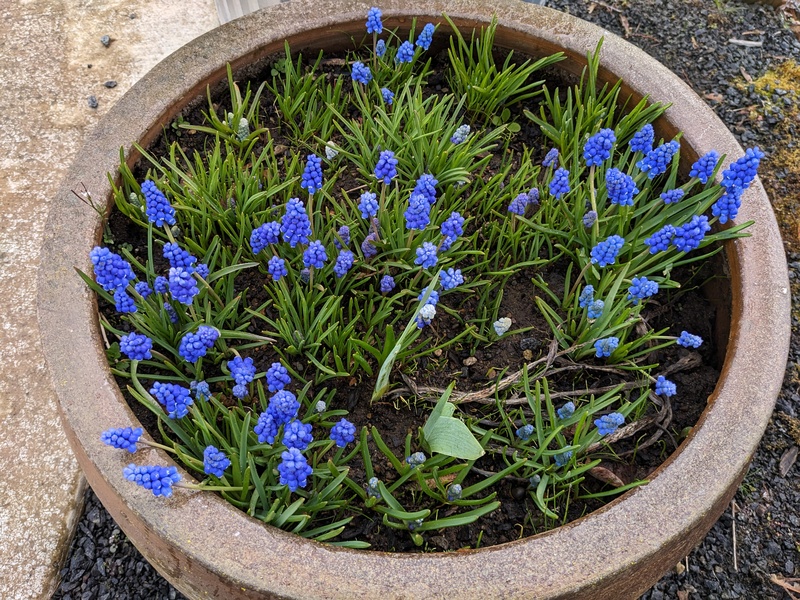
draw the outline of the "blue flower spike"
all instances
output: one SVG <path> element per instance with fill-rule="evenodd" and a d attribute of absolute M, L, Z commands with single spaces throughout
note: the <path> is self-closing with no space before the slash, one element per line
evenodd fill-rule
<path fill-rule="evenodd" d="M 603 129 L 589 138 L 584 145 L 583 156 L 587 166 L 598 166 L 611 157 L 611 152 L 616 141 L 615 132 L 611 129 Z"/>
<path fill-rule="evenodd" d="M 131 464 L 123 469 L 123 474 L 127 480 L 133 482 L 142 487 L 151 491 L 155 496 L 170 497 L 172 494 L 172 486 L 180 481 L 181 477 L 177 472 L 177 468 L 173 466 L 167 467 L 154 465 L 146 466 L 139 466 Z"/>
<path fill-rule="evenodd" d="M 322 162 L 320 158 L 314 154 L 307 155 L 307 163 L 301 178 L 301 188 L 306 189 L 310 195 L 321 189 L 323 176 L 322 169 Z"/>
<path fill-rule="evenodd" d="M 380 151 L 379 159 L 376 165 L 374 173 L 377 179 L 382 180 L 385 185 L 389 185 L 392 179 L 397 176 L 397 171 L 396 167 L 398 163 L 398 159 L 395 158 L 394 152 L 388 150 Z"/>
<path fill-rule="evenodd" d="M 368 34 L 381 34 L 383 30 L 382 19 L 381 21 L 382 13 L 378 7 L 371 7 L 367 13 L 366 28 Z"/>
<path fill-rule="evenodd" d="M 222 478 L 226 469 L 231 465 L 231 462 L 224 453 L 216 448 L 215 446 L 209 445 L 204 449 L 204 470 L 205 474 L 214 476 L 218 478 Z"/>
<path fill-rule="evenodd" d="M 598 431 L 601 436 L 613 434 L 618 428 L 624 424 L 624 416 L 620 413 L 609 413 L 611 414 L 605 415 L 594 421 L 595 426 L 598 427 Z"/>

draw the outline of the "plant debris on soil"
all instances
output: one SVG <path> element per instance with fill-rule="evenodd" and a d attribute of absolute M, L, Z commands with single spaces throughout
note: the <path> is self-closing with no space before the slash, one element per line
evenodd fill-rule
<path fill-rule="evenodd" d="M 758 144 L 767 154 L 759 177 L 773 200 L 787 245 L 793 301 L 793 333 L 787 375 L 774 415 L 746 477 L 731 507 L 714 526 L 704 542 L 643 596 L 643 600 L 748 598 L 781 599 L 797 597 L 798 557 L 800 522 L 800 484 L 796 462 L 800 436 L 800 341 L 798 305 L 800 293 L 800 238 L 797 226 L 800 162 L 792 160 L 797 151 L 793 137 L 797 122 L 797 63 L 800 59 L 800 45 L 794 33 L 791 11 L 727 0 L 651 0 L 627 1 L 551 0 L 546 4 L 596 23 L 638 45 L 682 76 L 714 109 L 744 145 Z M 181 596 L 142 559 L 88 490 L 86 508 L 54 598 L 176 598 Z M 761 45 L 733 43 L 729 40 L 747 40 Z M 673 405 L 673 412 L 683 412 L 685 407 Z"/>

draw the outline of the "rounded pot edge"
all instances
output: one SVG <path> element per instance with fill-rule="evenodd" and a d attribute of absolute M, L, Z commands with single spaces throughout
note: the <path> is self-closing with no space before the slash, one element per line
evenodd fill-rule
<path fill-rule="evenodd" d="M 394 555 L 343 550 L 307 541 L 256 522 L 214 496 L 181 491 L 165 502 L 124 480 L 121 468 L 130 462 L 167 464 L 169 457 L 157 451 L 139 451 L 134 460 L 102 445 L 98 436 L 103 429 L 136 424 L 106 365 L 96 314 L 96 303 L 72 268 L 89 271 L 88 251 L 99 237 L 99 217 L 75 201 L 70 191 L 83 182 L 99 202 L 108 200 L 111 188 L 104 173 L 115 170 L 121 145 L 129 152 L 132 140 L 147 140 L 186 103 L 223 75 L 226 61 L 239 65 L 282 48 L 282 38 L 304 32 L 309 45 L 347 33 L 335 23 L 363 23 L 369 3 L 329 1 L 310 4 L 292 1 L 228 24 L 199 38 L 161 63 L 115 105 L 92 134 L 67 175 L 49 217 L 39 277 L 39 312 L 44 348 L 68 437 L 93 489 L 143 554 L 178 588 L 191 597 L 439 597 L 457 592 L 468 597 L 607 598 L 633 597 L 648 587 L 701 539 L 732 497 L 767 423 L 782 380 L 789 339 L 789 292 L 783 248 L 768 198 L 758 181 L 747 191 L 738 221 L 756 219 L 750 237 L 727 244 L 727 253 L 732 274 L 733 320 L 723 375 L 697 428 L 651 483 L 576 522 L 543 535 L 483 550 L 451 554 Z M 736 159 L 742 148 L 708 107 L 670 71 L 622 39 L 566 14 L 511 0 L 490 3 L 398 1 L 381 2 L 387 26 L 410 24 L 403 14 L 433 19 L 445 11 L 459 24 L 487 22 L 495 12 L 500 22 L 497 39 L 501 45 L 520 44 L 531 52 L 545 52 L 559 44 L 577 62 L 605 35 L 601 56 L 602 76 L 625 79 L 625 91 L 674 103 L 660 125 L 665 138 L 682 129 L 689 158 L 713 148 Z M 264 547 L 273 550 L 265 561 Z"/>

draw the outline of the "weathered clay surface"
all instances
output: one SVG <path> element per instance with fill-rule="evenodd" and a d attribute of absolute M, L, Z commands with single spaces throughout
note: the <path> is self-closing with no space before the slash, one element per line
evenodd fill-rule
<path fill-rule="evenodd" d="M 58 184 L 88 131 L 136 80 L 166 55 L 217 24 L 214 8 L 201 0 L 191 0 L 171 6 L 156 0 L 107 0 L 90 3 L 59 0 L 0 2 L 0 112 L 4 116 L 0 134 L 0 293 L 2 299 L 0 340 L 0 466 L 3 475 L 0 487 L 0 598 L 11 600 L 49 597 L 56 585 L 60 563 L 77 516 L 83 483 L 76 461 L 61 428 L 53 388 L 47 375 L 36 317 L 36 258 L 43 243 L 52 244 L 52 239 L 44 237 L 44 226 L 50 209 L 73 213 L 92 212 L 82 205 L 55 198 Z M 100 102 L 96 111 L 88 107 L 87 97 L 94 94 Z M 99 42 L 103 34 L 115 39 L 107 49 Z M 102 86 L 107 79 L 119 82 L 114 90 Z M 77 189 L 79 181 L 69 183 Z"/>
<path fill-rule="evenodd" d="M 46 351 L 71 443 L 96 493 L 144 555 L 171 581 L 189 597 L 288 598 L 441 598 L 457 593 L 464 598 L 550 598 L 615 599 L 636 597 L 696 544 L 727 504 L 765 427 L 782 379 L 789 337 L 789 297 L 786 267 L 774 215 L 758 182 L 746 194 L 739 219 L 756 221 L 749 237 L 727 246 L 732 273 L 733 323 L 723 377 L 694 433 L 651 482 L 598 512 L 553 532 L 499 547 L 449 554 L 394 555 L 343 550 L 309 542 L 260 524 L 209 495 L 182 492 L 165 502 L 129 485 L 121 475 L 128 458 L 106 450 L 98 440 L 101 430 L 134 422 L 108 371 L 99 341 L 94 302 L 72 270 L 74 266 L 88 270 L 88 252 L 98 235 L 97 218 L 85 211 L 68 216 L 54 212 L 47 228 L 59 245 L 45 254 L 39 292 L 42 329 L 52 333 L 71 323 L 72 335 L 47 337 Z M 293 2 L 233 22 L 193 43 L 160 65 L 132 90 L 99 125 L 74 163 L 56 201 L 69 203 L 70 178 L 83 181 L 97 198 L 107 198 L 109 189 L 104 172 L 114 170 L 119 146 L 151 139 L 184 103 L 199 95 L 207 83 L 221 80 L 226 61 L 238 67 L 280 49 L 288 36 L 294 49 L 349 45 L 350 35 L 361 35 L 368 3 L 327 1 Z M 460 27 L 486 22 L 495 11 L 500 19 L 497 42 L 540 54 L 563 48 L 570 59 L 567 68 L 579 73 L 584 55 L 595 47 L 602 31 L 563 14 L 518 2 L 500 0 L 492 3 L 390 0 L 382 3 L 386 27 L 409 27 L 412 15 L 436 21 L 444 9 Z M 702 101 L 664 67 L 615 36 L 607 34 L 602 54 L 603 78 L 625 78 L 627 92 L 673 103 L 658 132 L 666 137 L 681 129 L 686 160 L 713 148 L 734 160 L 742 149 Z M 168 462 L 168 457 L 154 451 L 138 460 Z"/>

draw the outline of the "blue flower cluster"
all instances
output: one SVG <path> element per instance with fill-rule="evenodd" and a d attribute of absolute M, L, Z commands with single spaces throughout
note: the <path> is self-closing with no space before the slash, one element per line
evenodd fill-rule
<path fill-rule="evenodd" d="M 569 175 L 569 171 L 563 167 L 557 169 L 553 175 L 549 188 L 549 193 L 557 199 L 559 199 L 564 195 L 570 192 Z"/>
<path fill-rule="evenodd" d="M 678 142 L 673 140 L 658 147 L 648 152 L 645 157 L 636 163 L 637 168 L 647 173 L 649 179 L 653 179 L 658 175 L 664 173 L 670 165 L 674 156 L 678 151 L 680 146 Z"/>
<path fill-rule="evenodd" d="M 576 408 L 574 403 L 570 401 L 565 404 L 560 408 L 556 411 L 559 419 L 564 420 L 569 419 L 574 413 Z"/>
<path fill-rule="evenodd" d="M 428 50 L 432 42 L 432 37 L 435 30 L 435 26 L 431 23 L 427 23 L 423 28 L 418 37 L 416 41 L 416 45 L 424 50 Z"/>
<path fill-rule="evenodd" d="M 109 291 L 125 287 L 136 278 L 129 263 L 120 256 L 110 251 L 109 249 L 100 247 L 94 247 L 90 252 L 90 258 L 92 263 L 96 281 L 104 290 Z"/>
<path fill-rule="evenodd" d="M 197 258 L 191 255 L 188 251 L 184 250 L 176 243 L 172 242 L 167 242 L 162 249 L 164 258 L 168 260 L 170 267 L 183 268 L 193 273 L 197 259 Z"/>
<path fill-rule="evenodd" d="M 450 141 L 454 144 L 458 145 L 466 141 L 470 134 L 470 126 L 467 124 L 461 124 L 456 130 L 452 136 Z"/>
<path fill-rule="evenodd" d="M 677 389 L 676 384 L 669 380 L 668 380 L 663 376 L 659 376 L 656 381 L 655 388 L 655 394 L 664 396 L 668 397 L 676 395 Z"/>
<path fill-rule="evenodd" d="M 231 376 L 236 384 L 232 391 L 234 396 L 238 398 L 244 398 L 247 394 L 247 385 L 255 379 L 256 369 L 252 358 L 248 357 L 243 359 L 238 355 L 226 363 Z"/>
<path fill-rule="evenodd" d="M 459 213 L 454 211 L 450 215 L 442 224 L 440 228 L 442 235 L 455 239 L 463 235 L 464 231 L 463 227 L 465 220 Z"/>
<path fill-rule="evenodd" d="M 286 205 L 285 214 L 281 222 L 281 229 L 284 241 L 289 243 L 290 247 L 295 248 L 298 243 L 303 244 L 307 244 L 311 233 L 311 225 L 303 203 L 297 198 L 290 198 Z"/>
<path fill-rule="evenodd" d="M 584 227 L 588 228 L 592 227 L 597 220 L 598 214 L 595 210 L 588 210 L 582 218 L 582 222 Z"/>
<path fill-rule="evenodd" d="M 691 334 L 686 331 L 682 331 L 680 335 L 676 340 L 676 344 L 688 348 L 697 348 L 701 346 L 703 341 L 701 337 L 696 335 Z"/>
<path fill-rule="evenodd" d="M 606 185 L 608 197 L 612 204 L 616 204 L 622 206 L 632 206 L 634 196 L 640 192 L 635 184 L 633 178 L 616 168 L 610 168 L 606 173 Z"/>
<path fill-rule="evenodd" d="M 155 382 L 149 393 L 156 398 L 159 403 L 165 407 L 170 419 L 178 419 L 182 418 L 188 414 L 188 407 L 194 403 L 190 393 L 190 390 L 180 385 L 171 383 Z"/>
<path fill-rule="evenodd" d="M 336 277 L 339 278 L 343 277 L 353 266 L 355 257 L 353 252 L 348 250 L 342 250 L 337 257 L 333 270 Z"/>
<path fill-rule="evenodd" d="M 712 215 L 718 217 L 721 224 L 725 224 L 729 220 L 735 218 L 738 214 L 738 210 L 741 205 L 741 198 L 742 190 L 735 186 L 724 190 L 723 194 L 712 206 Z"/>
<path fill-rule="evenodd" d="M 395 95 L 389 88 L 384 87 L 380 89 L 382 99 L 386 104 L 390 106 L 393 104 L 393 100 Z"/>
<path fill-rule="evenodd" d="M 435 187 L 438 183 L 438 181 L 432 174 L 424 173 L 416 182 L 415 187 L 411 195 L 413 196 L 419 194 L 424 196 L 429 205 L 433 205 L 437 199 L 437 193 Z"/>
<path fill-rule="evenodd" d="M 515 430 L 515 434 L 522 442 L 526 442 L 530 439 L 534 432 L 534 426 L 531 424 L 527 424 Z"/>
<path fill-rule="evenodd" d="M 427 459 L 426 455 L 422 452 L 416 452 L 405 458 L 406 462 L 412 470 L 413 469 L 423 464 Z"/>
<path fill-rule="evenodd" d="M 611 156 L 611 151 L 616 140 L 616 137 L 612 129 L 603 129 L 589 138 L 584 146 L 583 157 L 587 166 L 599 166 Z"/>
<path fill-rule="evenodd" d="M 267 411 L 278 425 L 282 425 L 287 423 L 296 417 L 300 408 L 300 404 L 295 395 L 290 391 L 283 389 L 274 394 L 269 401 Z"/>
<path fill-rule="evenodd" d="M 705 215 L 695 215 L 689 222 L 675 229 L 675 234 L 672 243 L 679 251 L 688 252 L 699 247 L 705 235 L 711 228 Z"/>
<path fill-rule="evenodd" d="M 267 371 L 265 376 L 269 392 L 276 392 L 283 389 L 291 383 L 291 378 L 288 373 L 288 370 L 279 362 L 273 362 Z"/>
<path fill-rule="evenodd" d="M 268 271 L 275 281 L 279 281 L 283 277 L 288 275 L 288 270 L 285 264 L 285 260 L 274 255 L 268 262 Z"/>
<path fill-rule="evenodd" d="M 650 253 L 654 254 L 658 252 L 667 250 L 676 232 L 676 230 L 674 226 L 667 224 L 649 237 L 645 239 L 645 244 L 650 246 Z"/>
<path fill-rule="evenodd" d="M 508 212 L 520 216 L 524 216 L 529 202 L 528 194 L 523 192 L 517 195 L 508 206 Z"/>
<path fill-rule="evenodd" d="M 359 61 L 353 62 L 351 76 L 353 81 L 367 85 L 372 79 L 372 74 L 368 66 Z"/>
<path fill-rule="evenodd" d="M 385 41 L 382 39 L 377 41 L 377 43 L 375 47 L 375 52 L 376 56 L 381 57 L 385 56 L 386 49 L 386 45 Z"/>
<path fill-rule="evenodd" d="M 655 136 L 654 127 L 650 124 L 645 124 L 638 132 L 637 131 L 629 142 L 630 151 L 647 154 L 652 150 Z"/>
<path fill-rule="evenodd" d="M 366 26 L 367 33 L 372 34 L 381 34 L 383 30 L 382 20 L 381 22 L 382 13 L 380 9 L 376 7 L 371 7 L 369 10 L 367 15 Z"/>
<path fill-rule="evenodd" d="M 200 325 L 196 333 L 190 332 L 183 336 L 180 342 L 178 352 L 187 362 L 194 363 L 200 358 L 206 355 L 207 351 L 213 347 L 220 334 L 216 328 L 204 325 Z"/>
<path fill-rule="evenodd" d="M 639 301 L 648 297 L 655 295 L 659 289 L 658 283 L 643 276 L 644 277 L 634 277 L 628 290 L 627 300 L 632 300 L 634 305 L 638 305 Z"/>
<path fill-rule="evenodd" d="M 586 285 L 582 291 L 579 297 L 579 306 L 582 308 L 587 308 L 594 300 L 594 287 L 591 285 Z"/>
<path fill-rule="evenodd" d="M 154 223 L 157 227 L 161 227 L 165 224 L 172 225 L 176 225 L 175 211 L 163 193 L 158 189 L 153 181 L 149 180 L 145 180 L 141 185 L 141 190 L 145 198 L 146 214 L 150 222 Z"/>
<path fill-rule="evenodd" d="M 231 462 L 224 453 L 211 444 L 205 448 L 203 456 L 204 460 L 203 464 L 205 474 L 214 476 L 218 478 L 222 478 L 226 469 L 231 465 Z"/>
<path fill-rule="evenodd" d="M 365 258 L 370 258 L 376 256 L 378 253 L 378 251 L 374 244 L 378 241 L 378 236 L 373 232 L 366 236 L 364 240 L 361 245 L 361 249 L 363 254 Z"/>
<path fill-rule="evenodd" d="M 117 288 L 114 292 L 113 297 L 115 304 L 115 310 L 120 313 L 133 313 L 137 312 L 137 308 L 133 299 L 126 291 L 124 288 Z"/>
<path fill-rule="evenodd" d="M 258 254 L 270 244 L 278 244 L 281 230 L 280 222 L 272 221 L 263 224 L 251 232 L 250 243 L 254 254 Z"/>
<path fill-rule="evenodd" d="M 605 241 L 598 243 L 591 251 L 591 262 L 602 268 L 615 263 L 617 257 L 621 249 L 625 242 L 624 238 L 618 235 L 613 235 L 608 237 Z"/>
<path fill-rule="evenodd" d="M 562 467 L 566 465 L 570 460 L 572 456 L 572 451 L 566 451 L 561 453 L 553 456 L 556 467 Z"/>
<path fill-rule="evenodd" d="M 593 301 L 587 308 L 587 319 L 597 319 L 601 317 L 604 309 L 605 305 L 604 301 L 599 299 Z"/>
<path fill-rule="evenodd" d="M 123 474 L 127 480 L 135 483 L 151 491 L 156 496 L 170 497 L 172 494 L 172 486 L 180 481 L 181 477 L 174 466 L 167 467 L 159 466 L 138 466 L 131 464 L 123 469 Z"/>
<path fill-rule="evenodd" d="M 412 194 L 409 201 L 409 205 L 404 214 L 407 230 L 422 230 L 426 228 L 430 222 L 430 214 L 431 206 L 426 197 L 422 194 Z"/>
<path fill-rule="evenodd" d="M 394 177 L 397 176 L 397 171 L 396 167 L 398 163 L 398 159 L 395 158 L 394 152 L 388 150 L 380 151 L 379 159 L 376 165 L 374 173 L 377 179 L 383 180 L 384 184 L 389 185 Z"/>
<path fill-rule="evenodd" d="M 195 398 L 197 400 L 208 401 L 211 397 L 211 393 L 209 385 L 206 381 L 199 381 L 201 382 L 192 381 L 190 384 L 190 390 L 194 392 Z"/>
<path fill-rule="evenodd" d="M 132 360 L 143 360 L 152 358 L 151 350 L 153 346 L 153 341 L 146 335 L 133 332 L 120 338 L 120 351 Z"/>
<path fill-rule="evenodd" d="M 379 207 L 376 194 L 371 192 L 364 192 L 360 197 L 358 208 L 361 212 L 362 218 L 367 219 L 376 216 Z"/>
<path fill-rule="evenodd" d="M 544 158 L 542 162 L 542 166 L 549 167 L 558 168 L 559 162 L 559 152 L 557 148 L 551 148 L 547 153 Z"/>
<path fill-rule="evenodd" d="M 706 184 L 712 176 L 719 158 L 719 154 L 715 151 L 711 150 L 700 158 L 693 164 L 689 173 L 689 176 L 698 178 L 702 184 Z"/>
<path fill-rule="evenodd" d="M 341 245 L 347 246 L 351 243 L 350 230 L 348 226 L 344 225 L 338 229 L 336 238 L 334 240 L 334 244 L 335 248 L 341 250 L 343 246 Z"/>
<path fill-rule="evenodd" d="M 143 298 L 141 299 L 146 299 L 153 291 L 147 282 L 137 282 L 134 287 L 135 291 Z"/>
<path fill-rule="evenodd" d="M 437 246 L 429 242 L 423 242 L 422 246 L 416 249 L 416 255 L 415 264 L 420 265 L 425 269 L 431 268 L 437 264 L 438 260 L 438 250 Z"/>
<path fill-rule="evenodd" d="M 311 433 L 312 429 L 312 425 L 303 423 L 301 421 L 294 419 L 285 426 L 282 442 L 287 448 L 296 448 L 299 450 L 305 450 L 312 441 L 313 443 L 313 437 Z"/>
<path fill-rule="evenodd" d="M 307 163 L 301 177 L 301 188 L 307 190 L 311 196 L 322 187 L 322 181 L 323 177 L 321 160 L 316 154 L 311 154 L 307 156 Z"/>
<path fill-rule="evenodd" d="M 600 358 L 605 357 L 609 357 L 617 348 L 619 344 L 619 338 L 612 336 L 607 338 L 597 340 L 594 344 L 596 352 L 596 357 Z"/>
<path fill-rule="evenodd" d="M 464 278 L 460 269 L 448 268 L 447 270 L 443 270 L 440 275 L 443 290 L 450 290 L 464 283 Z"/>
<path fill-rule="evenodd" d="M 136 428 L 127 427 L 125 428 L 112 428 L 101 433 L 101 441 L 107 445 L 134 453 L 137 449 L 136 445 L 143 433 L 142 427 Z"/>
<path fill-rule="evenodd" d="M 733 187 L 736 187 L 742 190 L 746 189 L 755 178 L 761 160 L 765 155 L 758 146 L 746 150 L 745 155 L 730 165 L 722 174 L 722 186 L 729 189 Z"/>
<path fill-rule="evenodd" d="M 169 289 L 170 293 L 175 300 L 185 305 L 190 306 L 193 302 L 193 297 L 199 293 L 199 289 L 191 271 L 178 267 L 172 267 L 169 272 Z"/>
<path fill-rule="evenodd" d="M 620 413 L 609 413 L 611 414 L 605 415 L 594 421 L 595 426 L 598 427 L 599 435 L 602 436 L 609 435 L 615 432 L 618 428 L 624 424 L 624 416 Z"/>
<path fill-rule="evenodd" d="M 660 194 L 660 198 L 664 201 L 665 204 L 671 204 L 679 202 L 686 193 L 681 188 L 677 188 L 672 190 L 667 191 Z"/>
<path fill-rule="evenodd" d="M 307 479 L 312 473 L 312 469 L 304 455 L 296 448 L 291 448 L 281 454 L 281 462 L 278 467 L 280 485 L 286 485 L 292 493 L 299 488 L 305 488 L 307 484 Z"/>
<path fill-rule="evenodd" d="M 404 41 L 399 48 L 395 56 L 395 61 L 398 63 L 411 63 L 414 57 L 415 49 L 413 45 L 410 41 Z"/>
<path fill-rule="evenodd" d="M 319 269 L 323 267 L 328 257 L 324 245 L 318 240 L 311 242 L 307 249 L 303 253 L 303 263 L 305 267 L 309 268 L 313 267 Z"/>
<path fill-rule="evenodd" d="M 354 441 L 355 437 L 356 429 L 355 425 L 344 418 L 343 418 L 331 428 L 330 438 L 338 447 L 343 448 L 349 443 Z"/>

